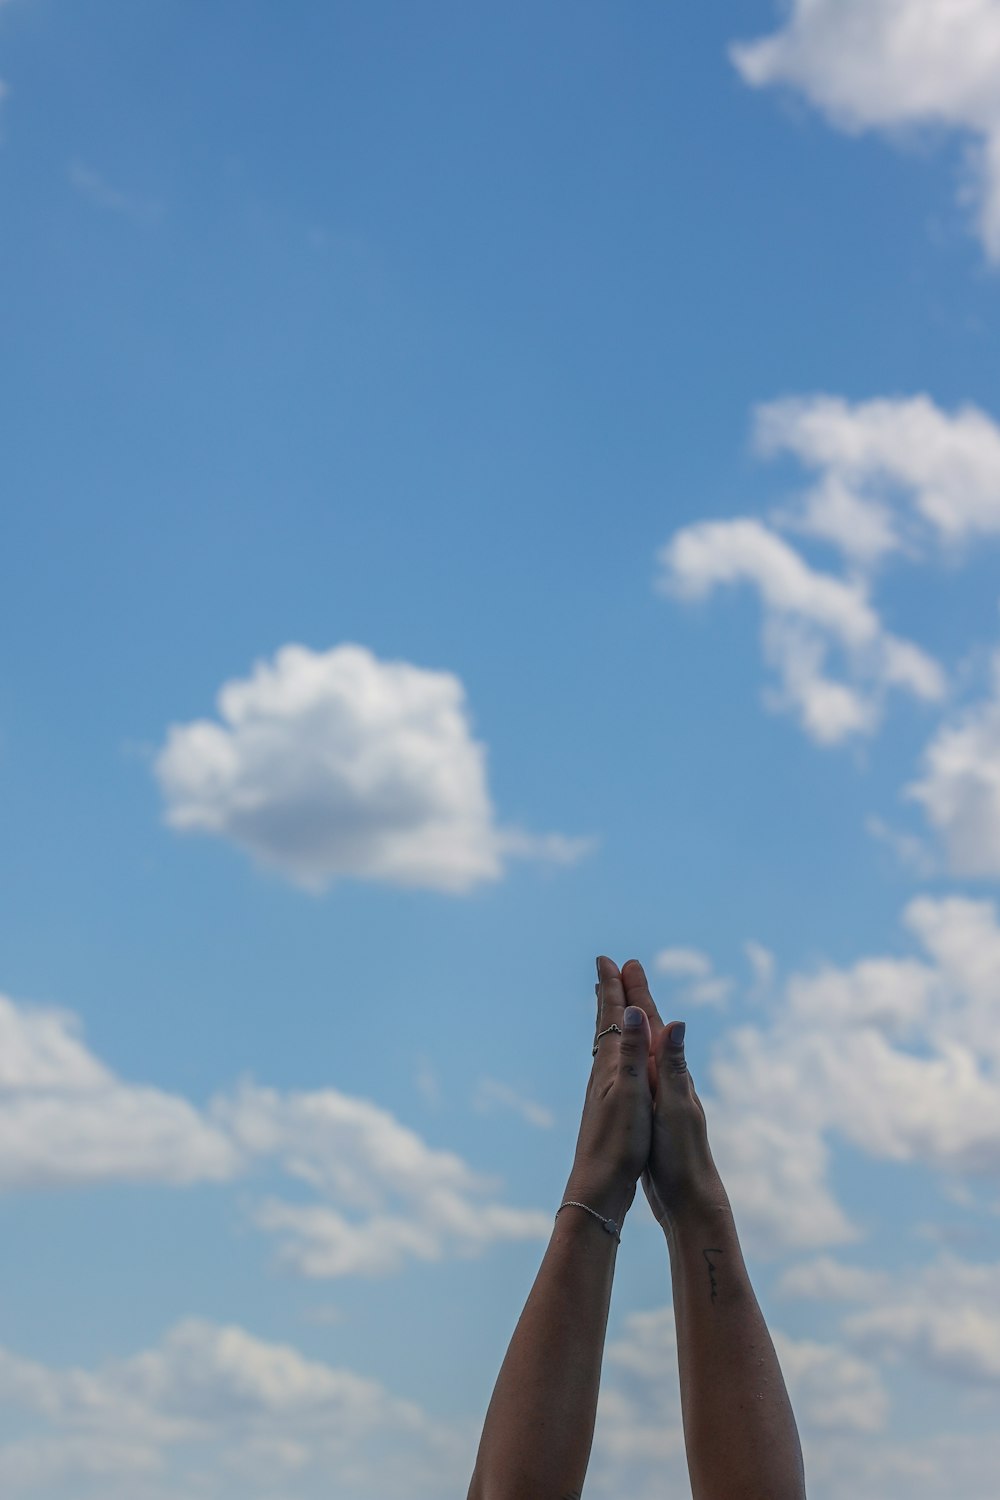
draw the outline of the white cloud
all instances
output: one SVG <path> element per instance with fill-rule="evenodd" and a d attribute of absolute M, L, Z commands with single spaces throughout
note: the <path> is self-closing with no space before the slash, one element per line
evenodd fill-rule
<path fill-rule="evenodd" d="M 791 457 L 811 475 L 804 490 L 771 511 L 770 524 L 751 516 L 698 522 L 681 529 L 660 551 L 660 590 L 680 600 L 703 600 L 722 587 L 749 584 L 759 595 L 763 610 L 762 647 L 776 680 L 764 695 L 770 709 L 792 713 L 814 741 L 828 746 L 878 730 L 887 689 L 899 689 L 928 704 L 942 701 L 948 686 L 944 670 L 922 647 L 887 630 L 872 600 L 874 567 L 890 552 L 912 563 L 944 553 L 954 559 L 977 538 L 1000 538 L 1000 426 L 974 405 L 946 412 L 925 395 L 851 403 L 839 397 L 819 394 L 782 399 L 758 407 L 754 421 L 755 447 L 764 458 Z M 843 554 L 844 576 L 812 566 L 781 531 L 818 538 Z M 987 737 L 998 733 L 991 719 L 980 726 Z"/>
<path fill-rule="evenodd" d="M 843 1329 L 856 1345 L 883 1358 L 904 1358 L 945 1378 L 991 1387 L 1000 1385 L 1000 1263 L 974 1264 L 944 1253 L 937 1261 L 897 1280 L 890 1292 L 881 1294 L 877 1305 L 847 1317 Z"/>
<path fill-rule="evenodd" d="M 308 1185 L 320 1201 L 307 1205 L 265 1202 L 255 1209 L 256 1222 L 268 1231 L 283 1233 L 283 1258 L 308 1275 L 378 1274 L 397 1269 L 410 1255 L 429 1260 L 480 1253 L 496 1241 L 547 1236 L 551 1216 L 492 1202 L 495 1186 L 454 1153 L 433 1148 L 384 1108 L 333 1089 L 285 1094 L 248 1083 L 217 1095 L 204 1111 L 176 1094 L 123 1082 L 84 1046 L 76 1018 L 64 1011 L 20 1005 L 0 995 L 0 1188 L 139 1182 L 181 1185 L 202 1181 L 228 1181 L 275 1164 L 296 1183 Z"/>
<path fill-rule="evenodd" d="M 817 1249 L 824 1246 L 851 1243 L 861 1238 L 861 1232 L 834 1197 L 828 1181 L 830 1150 L 819 1127 L 811 1122 L 805 1126 L 794 1115 L 788 1117 L 784 1099 L 761 1093 L 754 1102 L 739 1097 L 730 1075 L 721 1064 L 711 1068 L 717 1091 L 712 1099 L 702 1095 L 708 1116 L 710 1140 L 732 1202 L 742 1239 L 763 1256 L 794 1249 Z"/>
<path fill-rule="evenodd" d="M 682 599 L 706 598 L 717 586 L 749 582 L 757 588 L 766 607 L 776 615 L 807 621 L 853 651 L 868 648 L 881 637 L 880 624 L 860 585 L 814 571 L 789 544 L 754 518 L 740 518 L 733 520 L 700 522 L 680 530 L 663 550 L 664 587 Z"/>
<path fill-rule="evenodd" d="M 731 1029 L 715 1047 L 710 1064 L 711 1094 L 703 1090 L 713 1149 L 732 1197 L 741 1230 L 762 1255 L 786 1249 L 815 1249 L 859 1239 L 860 1232 L 834 1197 L 827 1177 L 831 1144 L 839 1139 L 878 1161 L 914 1164 L 946 1174 L 995 1175 L 1000 1172 L 1000 1033 L 996 1025 L 996 975 L 1000 970 L 1000 927 L 992 903 L 921 898 L 906 907 L 905 922 L 927 957 L 867 957 L 849 968 L 824 966 L 810 974 L 792 974 L 763 1023 Z"/>
<path fill-rule="evenodd" d="M 889 1277 L 884 1273 L 860 1266 L 849 1265 L 829 1256 L 818 1256 L 808 1261 L 800 1262 L 786 1269 L 778 1279 L 777 1294 L 787 1297 L 807 1298 L 823 1301 L 869 1301 L 887 1291 L 890 1285 Z"/>
<path fill-rule="evenodd" d="M 878 725 L 884 689 L 897 686 L 928 702 L 942 698 L 946 684 L 941 668 L 917 646 L 886 632 L 860 578 L 846 580 L 815 570 L 781 537 L 753 517 L 697 523 L 680 530 L 660 552 L 662 591 L 684 600 L 704 599 L 718 587 L 746 582 L 758 589 L 764 609 L 764 651 L 781 684 L 767 699 L 770 706 L 795 712 L 807 734 L 823 745 L 836 744 L 851 735 L 872 733 Z M 826 674 L 826 659 L 833 648 L 842 654 L 850 682 L 835 681 Z"/>
<path fill-rule="evenodd" d="M 495 1079 L 485 1078 L 480 1081 L 475 1098 L 476 1108 L 484 1113 L 489 1113 L 498 1106 L 517 1114 L 524 1122 L 537 1128 L 548 1129 L 555 1123 L 551 1110 L 525 1097 L 509 1085 Z"/>
<path fill-rule="evenodd" d="M 673 1306 L 668 1305 L 655 1309 L 627 1314 L 618 1335 L 608 1343 L 605 1356 L 610 1365 L 651 1381 L 675 1387 L 673 1404 L 679 1413 L 679 1388 L 677 1381 L 676 1323 Z"/>
<path fill-rule="evenodd" d="M 488 1200 L 494 1184 L 477 1174 L 455 1153 L 433 1148 L 377 1104 L 332 1090 L 286 1094 L 246 1083 L 238 1092 L 214 1100 L 211 1113 L 248 1155 L 276 1158 L 289 1175 L 311 1185 L 322 1201 L 306 1204 L 266 1200 L 253 1215 L 259 1227 L 281 1236 L 281 1257 L 304 1276 L 379 1275 L 397 1270 L 409 1257 L 433 1262 L 451 1255 L 474 1255 L 499 1241 L 546 1238 L 552 1227 L 549 1213 L 509 1207 Z"/>
<path fill-rule="evenodd" d="M 792 0 L 787 21 L 771 36 L 733 46 L 730 55 L 745 81 L 752 86 L 786 85 L 801 91 L 837 128 L 852 133 L 874 130 L 896 134 L 903 128 L 954 128 L 971 140 L 970 161 L 979 233 L 990 259 L 1000 260 L 1000 101 L 996 82 L 1000 66 L 1000 4 L 995 0 Z"/>
<path fill-rule="evenodd" d="M 794 1339 L 775 1329 L 772 1337 L 796 1416 L 808 1429 L 868 1433 L 881 1432 L 888 1423 L 889 1399 L 878 1371 L 870 1364 L 838 1346 L 807 1339 Z"/>
<path fill-rule="evenodd" d="M 715 974 L 711 959 L 701 951 L 682 947 L 671 947 L 659 951 L 652 962 L 655 972 L 682 983 L 682 989 L 672 998 L 676 1003 L 697 1006 L 725 1006 L 733 986 L 730 979 Z"/>
<path fill-rule="evenodd" d="M 865 820 L 865 829 L 870 835 L 889 849 L 900 867 L 922 878 L 930 878 L 939 872 L 935 858 L 922 839 L 914 835 L 893 828 L 878 816 L 872 815 Z"/>
<path fill-rule="evenodd" d="M 0 1187 L 80 1184 L 107 1181 L 141 1181 L 177 1184 L 228 1179 L 241 1167 L 241 1157 L 232 1140 L 185 1100 L 161 1090 L 122 1082 L 84 1046 L 74 1017 L 60 1010 L 21 1006 L 0 995 Z"/>
<path fill-rule="evenodd" d="M 172 726 L 155 766 L 172 828 L 222 836 L 303 887 L 318 891 L 342 876 L 459 893 L 502 876 L 504 858 L 522 855 L 564 863 L 580 856 L 590 845 L 557 836 L 538 837 L 497 827 L 487 786 L 485 747 L 471 736 L 462 685 L 453 674 L 422 669 L 403 662 L 382 662 L 362 646 L 342 645 L 323 653 L 288 644 L 269 662 L 258 662 L 250 678 L 227 682 L 217 696 L 221 723 L 207 720 Z"/>
<path fill-rule="evenodd" d="M 616 1500 L 625 1493 L 636 1500 L 652 1500 L 656 1496 L 689 1491 L 680 1404 L 674 1316 L 671 1305 L 628 1314 L 607 1342 L 587 1492 L 605 1500 Z"/>
<path fill-rule="evenodd" d="M 922 804 L 927 819 L 942 838 L 951 870 L 961 876 L 994 878 L 1000 874 L 1000 651 L 993 656 L 993 695 L 942 726 L 925 749 L 923 760 L 923 776 L 906 789 L 906 795 Z"/>
<path fill-rule="evenodd" d="M 762 405 L 755 414 L 755 443 L 763 456 L 790 455 L 819 476 L 792 507 L 776 513 L 779 523 L 829 540 L 860 566 L 868 566 L 889 551 L 904 550 L 911 554 L 922 544 L 956 546 L 982 536 L 1000 536 L 1000 427 L 978 407 L 967 405 L 950 414 L 937 406 L 927 395 L 853 403 L 823 394 L 785 399 Z"/>
<path fill-rule="evenodd" d="M 863 1434 L 806 1435 L 803 1445 L 810 1500 L 940 1500 L 940 1496 L 958 1492 L 966 1500 L 994 1500 L 1000 1455 L 1000 1445 L 992 1433 L 980 1430 L 924 1436 L 912 1433 L 903 1438 L 874 1439 Z"/>
<path fill-rule="evenodd" d="M 952 1174 L 1000 1172 L 1000 1037 L 995 1024 L 995 974 L 1000 971 L 1000 930 L 992 903 L 921 898 L 907 906 L 905 920 L 927 958 L 865 958 L 846 970 L 829 966 L 789 977 L 762 1024 L 732 1029 L 715 1048 L 706 1100 L 712 1141 L 747 1241 L 761 1254 L 850 1243 L 861 1235 L 829 1188 L 831 1142 L 844 1139 L 876 1159 L 919 1164 Z M 547 1236 L 551 1215 L 496 1203 L 493 1185 L 452 1152 L 436 1150 L 376 1104 L 331 1090 L 287 1094 L 250 1084 L 217 1095 L 206 1111 L 177 1096 L 124 1083 L 87 1050 L 71 1015 L 0 1001 L 0 1183 L 10 1186 L 135 1180 L 174 1183 L 248 1176 L 270 1163 L 312 1192 L 313 1201 L 265 1200 L 251 1212 L 259 1227 L 278 1236 L 282 1258 L 305 1276 L 384 1275 L 412 1259 L 478 1254 L 497 1241 Z M 707 957 L 689 954 L 684 969 L 703 975 Z"/>
<path fill-rule="evenodd" d="M 856 1349 L 840 1341 L 792 1338 L 771 1322 L 771 1331 L 802 1439 L 810 1500 L 934 1500 L 955 1488 L 971 1500 L 994 1500 L 1000 1449 L 990 1411 L 986 1427 L 924 1436 L 907 1431 L 904 1438 L 888 1431 L 890 1404 L 881 1369 L 862 1354 L 866 1338 L 858 1335 Z M 607 1347 L 592 1465 L 586 1488 L 602 1500 L 613 1500 L 626 1493 L 638 1500 L 659 1500 L 665 1492 L 689 1493 L 681 1422 L 673 1309 L 669 1306 L 627 1316 L 612 1332 Z M 935 1270 L 915 1273 L 906 1296 L 923 1284 L 925 1301 L 933 1303 L 947 1267 L 940 1262 Z M 972 1297 L 983 1289 L 959 1269 L 958 1281 Z M 889 1357 L 910 1352 L 894 1343 L 879 1347 Z M 986 1391 L 993 1389 L 992 1380 L 979 1381 Z M 974 1347 L 982 1350 L 986 1339 L 977 1339 Z"/>
<path fill-rule="evenodd" d="M 123 1496 L 231 1493 L 234 1479 L 260 1494 L 262 1487 L 304 1500 L 335 1492 L 350 1498 L 397 1492 L 437 1495 L 454 1490 L 472 1469 L 472 1433 L 435 1421 L 415 1403 L 395 1397 L 376 1381 L 305 1357 L 291 1346 L 262 1341 L 242 1329 L 191 1319 L 176 1325 L 156 1347 L 92 1370 L 51 1368 L 0 1350 L 0 1396 L 8 1413 L 19 1409 L 44 1429 L 29 1436 L 0 1442 L 0 1473 L 7 1493 L 42 1492 L 53 1500 L 92 1494 Z"/>

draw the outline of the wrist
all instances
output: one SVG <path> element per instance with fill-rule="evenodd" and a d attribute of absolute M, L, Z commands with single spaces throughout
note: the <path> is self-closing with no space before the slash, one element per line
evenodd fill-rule
<path fill-rule="evenodd" d="M 612 1218 L 620 1228 L 634 1197 L 634 1183 L 628 1184 L 621 1181 L 604 1180 L 574 1169 L 571 1173 L 561 1202 L 572 1201 L 584 1204 L 605 1218 Z"/>
<path fill-rule="evenodd" d="M 720 1178 L 700 1185 L 694 1190 L 680 1198 L 675 1198 L 660 1224 L 669 1239 L 707 1233 L 716 1227 L 720 1233 L 734 1226 L 734 1220 L 730 1201 Z"/>

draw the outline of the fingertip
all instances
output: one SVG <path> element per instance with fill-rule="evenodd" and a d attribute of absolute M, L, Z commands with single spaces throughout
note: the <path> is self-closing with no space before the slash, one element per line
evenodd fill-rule
<path fill-rule="evenodd" d="M 654 1050 L 658 1062 L 665 1060 L 671 1053 L 675 1054 L 683 1048 L 679 1047 L 672 1040 L 678 1026 L 683 1026 L 683 1023 L 668 1023 L 664 1024 L 655 1041 Z"/>

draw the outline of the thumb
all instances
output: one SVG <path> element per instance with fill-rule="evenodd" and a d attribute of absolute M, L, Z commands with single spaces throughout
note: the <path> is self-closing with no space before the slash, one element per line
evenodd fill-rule
<path fill-rule="evenodd" d="M 622 1032 L 619 1049 L 619 1076 L 625 1075 L 630 1078 L 647 1078 L 647 1063 L 650 1047 L 650 1029 L 647 1016 L 640 1007 L 628 1006 L 624 1011 Z"/>
<path fill-rule="evenodd" d="M 685 1057 L 684 1044 L 686 1023 L 682 1021 L 672 1023 L 664 1029 L 657 1041 L 656 1056 L 657 1072 L 659 1088 L 671 1093 L 679 1089 L 688 1090 L 690 1077 Z"/>

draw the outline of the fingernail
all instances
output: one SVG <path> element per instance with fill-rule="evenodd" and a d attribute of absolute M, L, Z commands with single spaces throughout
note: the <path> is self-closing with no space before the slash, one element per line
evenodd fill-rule
<path fill-rule="evenodd" d="M 644 1013 L 640 1007 L 630 1006 L 625 1009 L 624 1018 L 624 1030 L 633 1030 L 641 1027 Z"/>
<path fill-rule="evenodd" d="M 601 979 L 600 961 L 600 957 L 595 958 L 595 963 L 598 983 Z"/>
<path fill-rule="evenodd" d="M 671 1031 L 670 1040 L 671 1046 L 679 1048 L 683 1046 L 686 1029 L 686 1022 L 680 1022 L 674 1024 Z"/>

